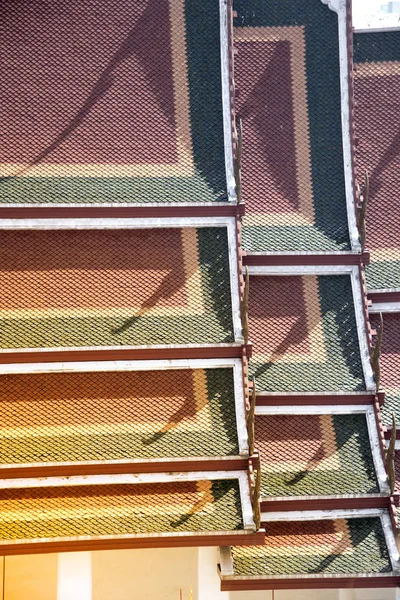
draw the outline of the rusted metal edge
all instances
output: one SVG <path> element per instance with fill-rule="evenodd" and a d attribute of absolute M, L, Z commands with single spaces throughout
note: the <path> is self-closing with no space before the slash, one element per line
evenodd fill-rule
<path fill-rule="evenodd" d="M 368 265 L 370 261 L 370 255 L 368 251 L 361 253 L 354 252 L 320 253 L 290 253 L 286 252 L 278 253 L 251 253 L 247 252 L 243 257 L 243 262 L 245 266 L 331 266 L 354 265 Z"/>
<path fill-rule="evenodd" d="M 222 471 L 235 471 L 239 470 L 248 471 L 248 458 L 238 456 L 228 457 L 204 457 L 186 459 L 182 458 L 153 460 L 116 460 L 80 462 L 72 461 L 59 463 L 51 462 L 41 464 L 14 464 L 0 465 L 0 479 L 47 477 L 65 477 L 79 475 L 119 474 L 128 473 L 154 473 L 177 472 Z"/>
<path fill-rule="evenodd" d="M 261 504 L 261 509 L 262 513 L 286 511 L 327 510 L 356 509 L 382 508 L 389 509 L 390 505 L 390 497 L 382 495 L 369 495 L 349 495 L 326 497 L 294 497 L 262 499 Z"/>
<path fill-rule="evenodd" d="M 293 577 L 285 577 L 267 578 L 227 576 L 220 575 L 221 581 L 221 591 L 285 590 L 304 589 L 325 589 L 348 588 L 394 588 L 400 585 L 400 576 L 392 572 L 385 575 L 354 575 L 335 577 L 313 577 L 305 575 L 300 575 Z"/>
<path fill-rule="evenodd" d="M 16 205 L 0 206 L 0 219 L 17 219 L 76 218 L 156 218 L 189 217 L 244 216 L 244 204 L 234 204 L 230 202 L 216 204 L 188 205 L 184 206 L 177 204 L 150 206 L 141 205 L 123 206 L 83 206 L 75 205 L 53 206 L 20 206 Z"/>
<path fill-rule="evenodd" d="M 84 551 L 118 549 L 127 549 L 181 547 L 230 545 L 251 545 L 264 544 L 264 530 L 254 533 L 241 530 L 237 531 L 198 532 L 167 534 L 158 533 L 145 535 L 133 534 L 110 536 L 79 536 L 71 538 L 40 539 L 11 541 L 6 541 L 0 544 L 0 555 L 14 555 L 72 551 Z"/>

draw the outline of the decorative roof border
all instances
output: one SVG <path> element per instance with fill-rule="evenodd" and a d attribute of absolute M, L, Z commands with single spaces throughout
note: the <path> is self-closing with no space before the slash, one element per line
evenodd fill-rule
<path fill-rule="evenodd" d="M 237 201 L 234 171 L 233 146 L 232 127 L 231 78 L 230 50 L 229 35 L 228 6 L 228 0 L 219 0 L 220 14 L 220 34 L 221 66 L 222 95 L 223 115 L 224 143 L 225 151 L 225 165 L 228 200 L 235 203 Z"/>
<path fill-rule="evenodd" d="M 339 13 L 340 9 L 340 0 L 321 0 L 323 4 L 327 5 L 330 9 L 331 10 L 336 12 Z"/>

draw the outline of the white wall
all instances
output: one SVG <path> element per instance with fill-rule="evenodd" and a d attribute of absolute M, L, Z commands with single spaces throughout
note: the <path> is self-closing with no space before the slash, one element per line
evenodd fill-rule
<path fill-rule="evenodd" d="M 177 549 L 164 549 L 123 551 L 104 551 L 92 553 L 92 570 L 93 578 L 92 587 L 93 591 L 92 600 L 180 600 L 180 592 L 182 588 L 183 600 L 188 600 L 190 587 L 193 589 L 193 600 L 197 600 L 197 570 L 198 552 L 197 548 L 181 548 Z"/>
<path fill-rule="evenodd" d="M 190 587 L 193 591 L 193 600 L 396 600 L 395 590 L 332 590 L 276 591 L 273 596 L 271 591 L 249 592 L 221 592 L 217 571 L 218 555 L 216 548 L 181 548 L 171 549 L 107 551 L 26 556 L 5 557 L 5 596 L 2 598 L 2 557 L 0 557 L 0 600 L 180 600 L 180 589 L 184 600 L 188 600 Z"/>
<path fill-rule="evenodd" d="M 92 600 L 92 552 L 72 552 L 70 553 L 58 553 L 57 600 Z"/>

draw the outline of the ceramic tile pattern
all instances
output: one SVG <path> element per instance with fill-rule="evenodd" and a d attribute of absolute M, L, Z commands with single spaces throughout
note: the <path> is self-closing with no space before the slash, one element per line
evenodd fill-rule
<path fill-rule="evenodd" d="M 249 315 L 249 336 L 254 345 L 254 350 L 250 365 L 250 374 L 256 378 L 258 391 L 346 391 L 363 389 L 364 385 L 351 286 L 350 275 L 334 276 L 258 276 L 250 278 Z"/>
<path fill-rule="evenodd" d="M 219 5 L 213 0 L 120 0 L 93 0 L 90 5 L 74 0 L 68 3 L 44 3 L 34 0 L 21 11 L 19 5 L 8 3 L 1 6 L 0 52 L 6 57 L 1 100 L 2 113 L 5 123 L 0 140 L 0 203 L 149 203 L 226 201 L 227 197 L 225 174 L 219 27 Z"/>
<path fill-rule="evenodd" d="M 343 250 L 349 248 L 342 149 L 337 20 L 337 15 L 318 2 L 284 0 L 277 2 L 270 0 L 235 0 L 234 5 L 238 15 L 235 21 L 235 84 L 238 89 L 236 104 L 237 116 L 243 119 L 243 147 L 242 170 L 243 199 L 246 203 L 243 234 L 243 245 L 248 251 Z"/>
<path fill-rule="evenodd" d="M 400 450 L 396 450 L 398 451 L 395 451 L 395 490 L 399 495 L 400 491 Z M 400 515 L 400 508 L 398 507 L 397 506 L 397 510 L 398 518 Z"/>
<path fill-rule="evenodd" d="M 161 483 L 126 485 L 105 485 L 4 490 L 0 491 L 0 540 L 9 541 L 76 536 L 90 536 L 126 534 L 168 533 L 184 531 L 218 531 L 243 529 L 238 481 L 233 480 Z"/>
<path fill-rule="evenodd" d="M 306 496 L 380 493 L 373 462 L 366 419 L 364 415 L 284 415 L 256 416 L 255 435 L 261 458 L 261 495 L 265 498 L 276 496 Z"/>
<path fill-rule="evenodd" d="M 239 455 L 232 369 L 197 369 L 126 372 L 68 373 L 52 373 L 17 375 L 1 375 L 0 381 L 0 464 L 13 464 L 79 461 L 216 456 Z"/>
<path fill-rule="evenodd" d="M 392 413 L 395 413 L 398 428 L 400 425 L 400 313 L 383 314 L 383 336 L 380 362 L 381 372 L 381 384 L 385 391 L 385 401 L 381 411 L 382 418 L 385 425 L 391 425 L 392 421 Z M 370 318 L 372 327 L 377 328 L 379 324 L 377 315 L 371 315 Z"/>
<path fill-rule="evenodd" d="M 4 348 L 141 345 L 233 342 L 227 233 L 225 228 L 181 229 L 164 229 L 112 231 L 36 231 L 4 232 L 0 233 L 1 284 L 3 295 L 0 317 L 1 328 L 0 345 Z"/>
<path fill-rule="evenodd" d="M 386 573 L 392 570 L 380 519 L 376 518 L 346 519 L 303 522 L 279 522 L 266 524 L 266 538 L 264 546 L 236 547 L 232 548 L 235 574 L 239 576 L 313 574 L 329 574 Z"/>
<path fill-rule="evenodd" d="M 398 100 L 400 93 L 400 31 L 365 34 L 354 34 L 355 86 L 355 127 L 357 139 L 356 155 L 359 180 L 363 181 L 364 173 L 367 169 L 370 179 L 370 197 L 367 216 L 367 246 L 371 253 L 371 264 L 366 268 L 368 289 L 400 288 L 400 250 L 398 236 L 400 225 L 400 210 L 398 200 L 400 184 L 400 132 L 397 125 L 398 117 Z"/>

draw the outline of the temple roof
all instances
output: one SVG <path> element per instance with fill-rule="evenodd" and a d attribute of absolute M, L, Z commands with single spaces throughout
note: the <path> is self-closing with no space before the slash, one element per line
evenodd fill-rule
<path fill-rule="evenodd" d="M 6 82 L 2 91 L 6 129 L 0 140 L 0 204 L 46 205 L 0 209 L 4 217 L 0 237 L 1 290 L 0 323 L 0 546 L 0 555 L 103 548 L 221 545 L 221 589 L 271 589 L 363 586 L 400 584 L 400 573 L 393 529 L 397 525 L 385 465 L 378 395 L 369 356 L 372 335 L 366 320 L 368 308 L 363 273 L 368 254 L 358 240 L 351 148 L 351 53 L 349 4 L 315 0 L 235 0 L 231 3 L 217 0 L 93 0 L 89 7 L 76 0 L 66 6 L 34 0 L 21 13 L 10 3 L 2 8 L 0 47 L 6 57 Z M 362 131 L 359 162 L 371 171 L 371 200 L 367 241 L 373 253 L 368 279 L 372 287 L 397 286 L 394 195 L 396 138 L 389 121 L 394 100 L 381 100 L 382 91 L 397 98 L 398 76 L 393 37 L 355 43 L 358 66 L 355 82 Z M 383 412 L 385 424 L 400 396 L 398 349 L 400 336 L 398 315 L 387 315 L 381 363 L 387 401 Z M 242 158 L 235 132 L 235 118 L 243 120 Z M 238 205 L 235 200 L 230 152 L 236 152 L 235 170 Z M 170 203 L 197 203 L 209 206 L 159 207 Z M 115 204 L 149 204 L 138 208 L 111 207 Z M 375 281 L 376 264 L 384 275 Z M 380 137 L 373 132 L 383 119 Z"/>
<path fill-rule="evenodd" d="M 381 410 L 382 418 L 384 425 L 391 426 L 392 420 L 392 413 L 395 413 L 398 428 L 400 425 L 400 313 L 394 313 L 392 314 L 383 314 L 383 330 L 382 347 L 380 360 L 381 378 L 382 385 L 385 392 L 385 401 Z M 370 318 L 372 327 L 378 327 L 378 315 L 371 315 Z"/>
<path fill-rule="evenodd" d="M 322 496 L 350 494 L 375 494 L 380 492 L 372 454 L 367 422 L 365 414 L 284 414 L 256 415 L 255 434 L 261 462 L 261 500 L 276 497 L 293 496 Z"/>
<path fill-rule="evenodd" d="M 374 33 L 354 34 L 354 51 L 355 71 L 354 75 L 355 109 L 355 131 L 357 139 L 356 153 L 358 176 L 362 181 L 364 171 L 368 170 L 370 181 L 370 190 L 367 214 L 367 231 L 366 242 L 371 254 L 371 263 L 366 269 L 368 289 L 400 288 L 400 253 L 398 235 L 400 224 L 400 209 L 398 200 L 400 184 L 400 134 L 397 127 L 398 115 L 398 99 L 400 95 L 400 31 Z"/>
<path fill-rule="evenodd" d="M 219 4 L 213 0 L 144 0 L 140 2 L 105 0 L 94 0 L 88 5 L 76 0 L 53 4 L 33 0 L 21 11 L 18 5 L 11 3 L 1 6 L 0 52 L 5 57 L 2 113 L 5 123 L 0 140 L 0 202 L 34 204 L 214 202 L 227 200 L 223 127 Z"/>
<path fill-rule="evenodd" d="M 61 547 L 66 543 L 87 548 L 104 547 L 116 547 L 128 544 L 135 545 L 135 538 L 146 537 L 154 533 L 161 534 L 158 545 L 162 545 L 162 534 L 234 532 L 244 532 L 245 527 L 238 479 L 221 479 L 215 478 L 184 481 L 164 480 L 156 475 L 153 482 L 93 484 L 88 481 L 83 485 L 61 485 L 47 488 L 44 479 L 39 487 L 19 487 L 0 490 L 0 546 L 2 553 L 37 552 L 53 546 Z M 153 535 L 153 546 L 158 544 Z"/>
<path fill-rule="evenodd" d="M 165 459 L 237 456 L 244 448 L 239 448 L 233 375 L 233 369 L 225 368 L 203 369 L 192 369 L 98 372 L 66 372 L 0 375 L 0 463 L 3 469 L 20 466 L 52 466 L 54 470 L 59 463 L 79 463 L 83 467 L 85 462 L 111 461 L 115 462 L 138 460 L 145 462 Z"/>
<path fill-rule="evenodd" d="M 0 313 L 1 329 L 1 344 L 2 349 L 63 347 L 130 346 L 165 344 L 187 344 L 224 343 L 234 341 L 232 318 L 229 259 L 226 228 L 196 228 L 187 227 L 180 229 L 105 230 L 31 231 L 1 231 L 0 254 L 3 272 L 2 279 L 3 300 Z"/>
<path fill-rule="evenodd" d="M 237 117 L 243 120 L 242 183 L 246 210 L 243 232 L 243 244 L 247 251 L 345 250 L 350 248 L 347 219 L 342 140 L 338 28 L 337 14 L 318 1 L 294 0 L 237 0 L 233 3 L 238 15 L 234 22 L 236 104 Z"/>
<path fill-rule="evenodd" d="M 348 391 L 365 389 L 358 338 L 350 275 L 309 276 L 251 276 L 249 303 L 249 337 L 255 345 L 249 368 L 251 376 L 256 377 L 258 391 Z"/>
<path fill-rule="evenodd" d="M 241 585 L 247 585 L 247 589 L 282 589 L 308 587 L 324 587 L 331 578 L 345 577 L 357 579 L 358 576 L 373 575 L 394 576 L 393 567 L 382 520 L 379 516 L 368 517 L 361 514 L 355 518 L 339 518 L 319 520 L 283 521 L 265 523 L 266 533 L 265 544 L 261 546 L 233 547 L 232 551 L 234 576 L 222 575 L 222 589 L 245 589 Z M 362 582 L 353 583 L 354 587 L 364 587 Z M 261 585 L 252 587 L 250 582 L 257 582 Z"/>

